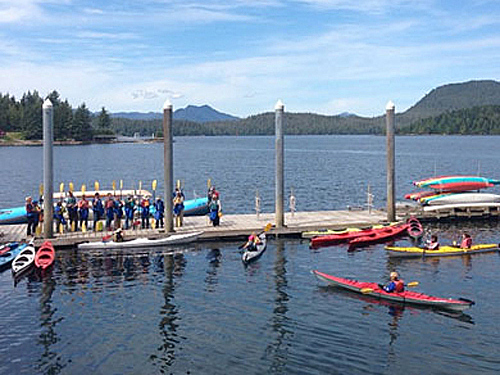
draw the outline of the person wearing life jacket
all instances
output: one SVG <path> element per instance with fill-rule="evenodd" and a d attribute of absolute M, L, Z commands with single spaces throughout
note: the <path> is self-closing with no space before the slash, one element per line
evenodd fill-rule
<path fill-rule="evenodd" d="M 255 232 L 251 232 L 253 233 L 248 237 L 247 243 L 243 246 L 243 249 L 250 251 L 256 251 L 257 249 L 257 245 L 261 242 L 259 236 L 257 236 Z"/>
<path fill-rule="evenodd" d="M 149 199 L 145 198 L 143 198 L 141 202 L 141 228 L 144 229 L 149 228 L 150 207 L 150 204 Z"/>
<path fill-rule="evenodd" d="M 130 194 L 127 198 L 125 205 L 125 218 L 126 216 L 125 223 L 125 229 L 129 229 L 131 225 L 133 225 L 134 214 L 135 208 L 135 203 L 133 198 Z"/>
<path fill-rule="evenodd" d="M 35 234 L 36 225 L 35 224 L 35 216 L 36 214 L 34 206 L 32 202 L 32 198 L 33 197 L 29 196 L 25 199 L 26 202 L 25 207 L 27 215 L 28 224 L 27 229 L 27 236 L 32 236 L 30 235 Z"/>
<path fill-rule="evenodd" d="M 430 241 L 427 242 L 426 250 L 439 250 L 439 245 L 440 247 L 438 240 L 437 235 L 432 235 Z"/>
<path fill-rule="evenodd" d="M 463 233 L 460 248 L 465 249 L 470 249 L 472 245 L 472 240 L 471 236 L 467 233 Z"/>
<path fill-rule="evenodd" d="M 112 230 L 112 224 L 114 219 L 115 211 L 114 206 L 115 208 L 115 203 L 111 193 L 108 193 L 106 203 L 105 201 L 106 219 L 106 227 L 108 231 Z"/>
<path fill-rule="evenodd" d="M 68 196 L 66 199 L 66 208 L 68 213 L 69 219 L 70 228 L 74 228 L 75 232 L 76 231 L 78 230 L 78 207 L 76 198 L 75 198 L 73 193 L 70 189 L 70 191 L 68 191 Z"/>
<path fill-rule="evenodd" d="M 56 227 L 58 231 L 61 226 L 62 224 L 65 229 L 67 223 L 64 217 L 64 214 L 66 210 L 62 203 L 61 199 L 60 201 L 58 201 L 54 209 L 54 218 L 56 221 Z"/>
<path fill-rule="evenodd" d="M 163 201 L 161 197 L 157 197 L 154 205 L 155 209 L 154 218 L 155 216 L 155 227 L 158 228 L 163 228 L 164 226 L 164 220 L 165 206 Z M 180 224 L 179 226 L 182 226 L 182 220 Z"/>
<path fill-rule="evenodd" d="M 97 226 L 97 224 L 104 214 L 104 206 L 98 192 L 96 192 L 93 199 L 92 203 L 92 207 L 94 216 L 93 230 L 95 231 Z"/>
<path fill-rule="evenodd" d="M 404 282 L 403 280 L 399 278 L 399 274 L 395 271 L 394 271 L 390 273 L 390 281 L 387 285 L 383 287 L 384 291 L 385 291 L 389 293 L 399 293 L 404 292 Z"/>
<path fill-rule="evenodd" d="M 88 226 L 89 206 L 89 201 L 87 200 L 85 195 L 82 195 L 82 199 L 78 202 L 78 209 L 79 217 L 80 227 L 83 228 L 83 223 L 85 223 L 85 228 L 89 227 Z"/>

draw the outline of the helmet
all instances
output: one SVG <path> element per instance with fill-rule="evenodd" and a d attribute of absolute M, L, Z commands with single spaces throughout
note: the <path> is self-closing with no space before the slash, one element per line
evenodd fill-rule
<path fill-rule="evenodd" d="M 398 279 L 399 277 L 398 273 L 395 271 L 394 271 L 390 273 L 390 277 L 391 279 L 395 278 L 393 279 Z"/>

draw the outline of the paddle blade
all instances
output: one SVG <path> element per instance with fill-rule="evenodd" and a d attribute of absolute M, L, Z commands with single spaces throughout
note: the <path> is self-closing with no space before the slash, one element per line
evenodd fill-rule
<path fill-rule="evenodd" d="M 375 290 L 372 288 L 364 288 L 360 289 L 360 292 L 363 294 L 368 294 L 373 292 Z"/>
<path fill-rule="evenodd" d="M 410 282 L 405 285 L 409 287 L 414 287 L 419 285 L 419 282 L 417 281 L 413 281 L 415 282 Z"/>
<path fill-rule="evenodd" d="M 121 178 L 120 183 L 120 188 L 122 191 L 123 187 L 123 181 Z"/>
<path fill-rule="evenodd" d="M 39 194 L 40 196 L 43 195 L 44 189 L 44 185 L 42 184 L 40 184 L 39 189 Z"/>
<path fill-rule="evenodd" d="M 100 188 L 99 182 L 96 180 L 94 183 L 94 187 L 95 191 L 99 191 L 99 186 Z"/>
<path fill-rule="evenodd" d="M 115 190 L 116 190 L 116 182 L 114 179 L 112 182 L 112 189 Z"/>
<path fill-rule="evenodd" d="M 269 231 L 272 227 L 272 223 L 267 223 L 269 224 L 265 224 L 267 225 L 265 226 L 263 231 L 265 232 Z"/>
<path fill-rule="evenodd" d="M 73 192 L 74 190 L 74 186 L 73 182 L 70 182 L 69 185 L 69 191 Z"/>
<path fill-rule="evenodd" d="M 81 188 L 81 190 L 82 194 L 86 192 L 86 186 L 84 183 Z"/>
<path fill-rule="evenodd" d="M 59 186 L 59 190 L 61 194 L 62 193 L 64 192 L 64 184 L 62 181 Z"/>
<path fill-rule="evenodd" d="M 155 180 L 157 179 L 153 180 L 152 185 L 152 190 L 155 191 L 157 187 L 157 180 Z"/>

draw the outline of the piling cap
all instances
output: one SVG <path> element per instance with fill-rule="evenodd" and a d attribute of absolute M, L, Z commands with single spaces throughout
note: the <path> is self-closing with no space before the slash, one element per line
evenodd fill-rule
<path fill-rule="evenodd" d="M 275 110 L 282 110 L 284 109 L 284 105 L 282 101 L 280 100 L 279 99 L 275 105 Z"/>
<path fill-rule="evenodd" d="M 395 105 L 390 99 L 386 106 L 386 110 L 393 110 L 395 109 Z"/>
<path fill-rule="evenodd" d="M 163 107 L 163 109 L 172 109 L 172 104 L 169 99 L 167 99 L 164 104 Z"/>
<path fill-rule="evenodd" d="M 43 109 L 50 108 L 54 107 L 53 106 L 52 101 L 51 103 L 50 99 L 47 98 L 44 102 L 43 105 Z"/>

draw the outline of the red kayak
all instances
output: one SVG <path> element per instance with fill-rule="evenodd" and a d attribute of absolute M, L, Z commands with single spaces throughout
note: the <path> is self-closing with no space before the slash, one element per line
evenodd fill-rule
<path fill-rule="evenodd" d="M 37 252 L 35 256 L 35 263 L 36 267 L 44 269 L 48 268 L 54 262 L 55 258 L 55 251 L 53 246 L 51 242 L 49 241 L 45 241 Z"/>
<path fill-rule="evenodd" d="M 310 247 L 314 248 L 322 246 L 326 246 L 333 245 L 345 242 L 349 242 L 356 238 L 360 237 L 369 236 L 376 233 L 384 230 L 388 228 L 392 228 L 399 225 L 397 224 L 393 225 L 385 226 L 383 227 L 371 228 L 359 231 L 352 231 L 336 234 L 327 235 L 323 235 L 317 236 L 312 238 L 310 242 Z"/>
<path fill-rule="evenodd" d="M 408 224 L 401 224 L 401 225 L 386 227 L 369 234 L 357 237 L 349 240 L 349 244 L 351 247 L 367 245 L 387 240 L 395 237 L 401 234 L 407 230 L 409 226 Z"/>
<path fill-rule="evenodd" d="M 409 224 L 407 231 L 410 237 L 411 237 L 415 240 L 416 240 L 423 236 L 424 231 L 422 225 L 418 219 L 414 217 L 410 217 L 412 218 L 409 218 L 407 223 Z"/>
<path fill-rule="evenodd" d="M 369 282 L 360 282 L 356 280 L 349 279 L 332 276 L 313 269 L 313 274 L 317 276 L 320 280 L 324 281 L 331 285 L 369 296 L 377 299 L 381 299 L 398 302 L 444 309 L 458 311 L 462 311 L 472 306 L 475 302 L 465 299 L 461 299 L 441 298 L 427 295 L 411 291 L 406 291 L 399 293 L 394 292 L 390 293 L 384 291 L 377 283 Z"/>

